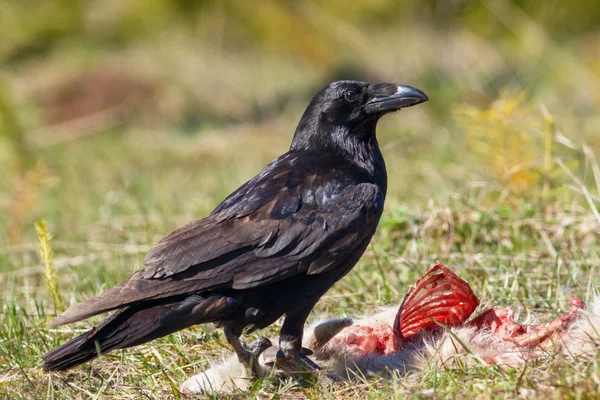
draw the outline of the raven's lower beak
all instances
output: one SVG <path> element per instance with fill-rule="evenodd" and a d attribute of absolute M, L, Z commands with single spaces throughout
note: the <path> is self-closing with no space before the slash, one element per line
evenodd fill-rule
<path fill-rule="evenodd" d="M 393 111 L 419 104 L 429 100 L 426 94 L 419 90 L 410 86 L 398 85 L 396 92 L 390 95 L 380 96 L 375 97 L 368 101 L 364 106 L 366 113 L 377 113 Z"/>

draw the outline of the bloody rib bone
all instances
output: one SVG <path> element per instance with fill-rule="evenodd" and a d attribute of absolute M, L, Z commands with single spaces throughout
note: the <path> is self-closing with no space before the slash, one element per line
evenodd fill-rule
<path fill-rule="evenodd" d="M 410 287 L 399 309 L 393 328 L 395 335 L 399 338 L 410 338 L 422 331 L 430 331 L 440 327 L 437 323 L 449 326 L 460 326 L 470 317 L 479 304 L 478 299 L 467 283 L 442 264 L 438 263 L 432 267 Z"/>

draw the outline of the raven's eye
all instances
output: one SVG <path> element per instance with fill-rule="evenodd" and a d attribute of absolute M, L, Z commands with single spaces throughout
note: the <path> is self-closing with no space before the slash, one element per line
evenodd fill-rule
<path fill-rule="evenodd" d="M 344 97 L 346 101 L 350 102 L 354 102 L 358 97 L 356 93 L 352 91 L 347 91 L 344 93 Z"/>

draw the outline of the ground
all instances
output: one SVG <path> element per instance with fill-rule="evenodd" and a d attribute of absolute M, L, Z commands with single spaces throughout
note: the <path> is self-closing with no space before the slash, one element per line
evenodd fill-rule
<path fill-rule="evenodd" d="M 438 259 L 453 268 L 472 285 L 476 293 L 497 305 L 512 305 L 529 310 L 541 310 L 551 317 L 567 310 L 570 296 L 588 297 L 600 280 L 598 265 L 598 222 L 583 197 L 568 202 L 531 203 L 511 195 L 503 199 L 494 194 L 495 183 L 479 181 L 440 203 L 431 200 L 412 207 L 388 206 L 376 236 L 361 262 L 321 300 L 312 315 L 356 316 L 400 300 L 407 286 Z M 213 132 L 199 138 L 171 140 L 166 134 L 140 143 L 135 136 L 120 137 L 111 133 L 55 149 L 57 163 L 50 166 L 69 192 L 56 185 L 45 200 L 49 215 L 58 214 L 49 229 L 67 233 L 51 240 L 62 300 L 68 304 L 87 298 L 119 282 L 141 266 L 145 251 L 163 234 L 193 218 L 202 216 L 221 198 L 285 147 L 286 137 L 234 132 Z M 1 374 L 1 391 L 10 398 L 71 398 L 178 397 L 177 386 L 189 376 L 205 369 L 209 360 L 229 351 L 221 332 L 210 326 L 192 328 L 134 349 L 114 353 L 64 374 L 45 374 L 40 368 L 40 358 L 46 351 L 87 328 L 100 318 L 50 330 L 45 324 L 54 314 L 52 300 L 36 257 L 36 242 L 2 248 L 4 300 L 0 326 L 0 355 L 8 365 Z M 258 382 L 251 397 L 257 394 L 318 398 L 370 398 L 389 397 L 390 390 L 398 397 L 452 397 L 467 393 L 479 396 L 583 397 L 600 392 L 599 359 L 574 360 L 561 357 L 519 369 L 485 366 L 462 368 L 458 365 L 391 380 L 338 385 L 332 388 L 300 388 L 279 383 Z M 407 189 L 394 174 L 399 157 L 387 156 L 390 172 L 392 204 L 400 204 L 401 193 Z M 402 114 L 389 117 L 385 130 L 402 123 Z M 262 127 L 264 132 L 284 130 L 283 123 Z M 20 261 L 24 267 L 7 272 L 7 266 Z M 276 326 L 259 334 L 274 335 Z M 102 218 L 96 216 L 86 217 L 86 212 L 99 212 Z M 262 151 L 244 152 L 249 145 Z M 68 166 L 72 163 L 83 167 L 75 169 Z M 69 197 L 81 199 L 74 204 Z"/>

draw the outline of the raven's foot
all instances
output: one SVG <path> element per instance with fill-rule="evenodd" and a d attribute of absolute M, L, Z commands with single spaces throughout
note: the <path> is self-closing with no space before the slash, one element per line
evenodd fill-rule
<path fill-rule="evenodd" d="M 288 366 L 297 367 L 297 372 L 315 372 L 323 370 L 307 356 L 312 354 L 311 350 L 304 348 L 298 354 L 286 355 L 285 352 L 279 349 L 276 354 L 276 362 L 282 366 L 286 365 Z"/>
<path fill-rule="evenodd" d="M 293 376 L 303 385 L 319 381 L 327 384 L 341 381 L 342 379 L 339 375 L 326 372 L 317 364 L 308 357 L 313 352 L 309 349 L 303 348 L 299 353 L 286 356 L 282 350 L 274 346 L 266 350 L 262 355 L 262 360 L 265 366 L 269 366 L 274 370 L 280 373 Z"/>
<path fill-rule="evenodd" d="M 246 366 L 252 373 L 252 378 L 259 378 L 267 376 L 270 373 L 259 363 L 259 358 L 263 352 L 272 346 L 271 340 L 264 336 L 260 336 L 257 340 L 250 344 L 247 350 L 250 354 L 250 367 Z"/>
<path fill-rule="evenodd" d="M 241 354 L 237 354 L 238 359 L 248 372 L 248 376 L 253 379 L 260 378 L 267 376 L 270 373 L 260 364 L 259 359 L 260 355 L 267 349 L 272 346 L 272 342 L 267 338 L 262 336 L 248 346 L 242 343 L 241 343 L 244 350 Z"/>
<path fill-rule="evenodd" d="M 247 349 L 255 359 L 258 359 L 263 352 L 267 349 L 272 346 L 272 344 L 271 340 L 264 336 L 260 336 L 259 338 L 248 346 Z"/>
<path fill-rule="evenodd" d="M 205 371 L 189 378 L 183 383 L 180 389 L 181 393 L 185 395 L 194 395 L 210 393 L 227 393 L 231 394 L 246 390 L 251 387 L 253 379 L 267 376 L 271 370 L 270 366 L 263 365 L 258 359 L 264 351 L 272 346 L 271 341 L 265 337 L 260 337 L 254 342 L 247 347 L 240 341 L 230 337 L 235 344 L 237 358 L 240 364 L 232 358 L 229 358 L 217 367 L 212 367 Z"/>
<path fill-rule="evenodd" d="M 265 337 L 261 337 L 248 348 L 247 346 L 240 341 L 239 334 L 230 329 L 229 325 L 225 325 L 224 330 L 225 337 L 228 342 L 233 348 L 239 361 L 245 368 L 250 378 L 260 378 L 269 374 L 259 363 L 258 358 L 262 352 L 263 352 L 272 345 L 270 340 Z"/>

